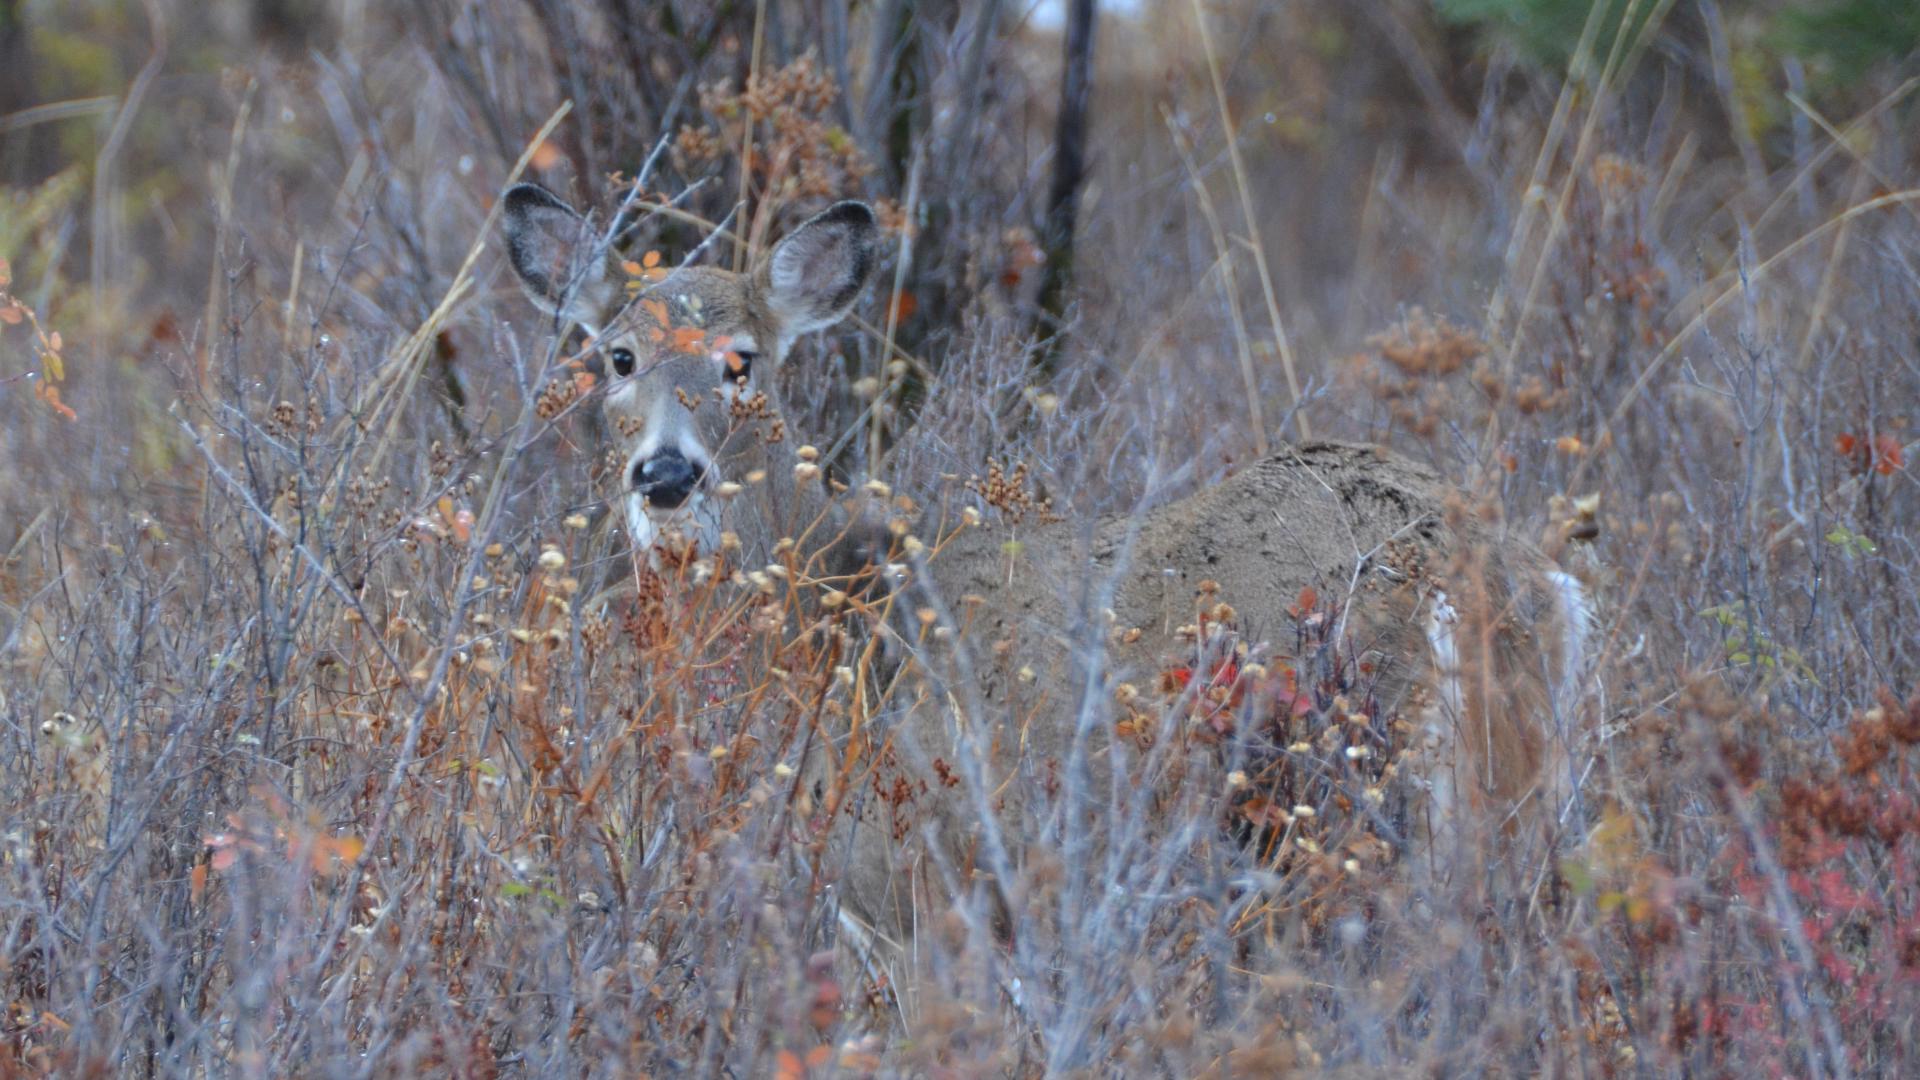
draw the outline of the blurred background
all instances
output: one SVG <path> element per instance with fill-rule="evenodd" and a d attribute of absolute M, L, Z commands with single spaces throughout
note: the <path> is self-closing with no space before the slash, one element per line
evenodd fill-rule
<path fill-rule="evenodd" d="M 1045 390 L 1072 411 L 1123 403 L 1103 438 L 1091 414 L 1065 425 L 1094 446 L 1136 448 L 1111 480 L 1140 486 L 1163 445 L 1209 474 L 1267 437 L 1313 431 L 1371 437 L 1436 418 L 1335 388 L 1346 357 L 1415 308 L 1473 329 L 1494 344 L 1499 379 L 1567 398 L 1568 421 L 1498 438 L 1594 437 L 1615 400 L 1600 380 L 1641 367 L 1724 283 L 1744 242 L 1760 260 L 1827 221 L 1835 204 L 1892 190 L 1911 172 L 1909 76 L 1920 16 L 1895 0 L 1736 4 L 1560 0 L 1276 4 L 929 2 L 761 4 L 243 2 L 7 3 L 0 10 L 0 140 L 8 195 L 0 230 L 20 298 L 64 336 L 60 400 L 97 423 L 63 427 L 32 405 L 36 352 L 12 332 L 4 393 L 10 449 L 97 493 L 166 476 L 169 438 L 148 419 L 186 366 L 201 375 L 232 317 L 303 347 L 317 328 L 340 347 L 375 355 L 418 330 L 455 280 L 513 163 L 562 100 L 573 109 L 534 153 L 528 177 L 602 207 L 665 144 L 649 183 L 710 223 L 736 210 L 755 246 L 830 197 L 884 201 L 905 263 L 887 268 L 888 302 L 868 314 L 920 362 L 887 404 L 916 420 L 945 379 Z M 500 323 L 521 320 L 490 257 L 477 266 L 480 288 L 437 322 L 435 371 L 417 423 L 461 428 L 493 378 Z M 833 358 L 835 378 L 796 390 L 830 431 L 865 406 L 846 388 L 880 368 L 872 343 Z M 1752 297 L 1765 317 L 1807 319 L 1823 291 L 1777 273 Z M 647 224 L 629 246 L 683 250 L 699 240 L 687 222 Z M 1618 322 L 1603 356 L 1579 356 L 1564 319 Z M 1027 418 L 998 413 L 1011 430 L 947 448 L 962 457 L 1035 437 Z M 960 359 L 1025 350 L 1027 368 Z M 1498 451 L 1464 433 L 1441 453 Z M 1073 8 L 1094 28 L 1074 41 Z M 741 99 L 757 71 L 761 101 Z"/>

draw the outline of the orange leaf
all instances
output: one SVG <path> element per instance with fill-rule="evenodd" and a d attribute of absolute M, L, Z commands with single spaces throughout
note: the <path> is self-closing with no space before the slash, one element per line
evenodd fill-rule
<path fill-rule="evenodd" d="M 207 863 L 199 863 L 193 867 L 190 873 L 190 898 L 192 902 L 197 903 L 201 900 L 204 894 L 207 880 L 208 868 Z"/>
<path fill-rule="evenodd" d="M 1294 604 L 1289 610 L 1289 614 L 1298 619 L 1311 612 L 1317 605 L 1318 600 L 1317 591 L 1309 585 L 1302 588 Z"/>
<path fill-rule="evenodd" d="M 916 295 L 910 291 L 903 290 L 895 294 L 891 312 L 891 318 L 893 322 L 898 323 L 904 322 L 916 312 L 918 304 Z"/>
<path fill-rule="evenodd" d="M 644 271 L 640 264 L 630 260 L 621 261 L 621 271 L 629 277 L 636 278 L 641 277 Z"/>
<path fill-rule="evenodd" d="M 1857 437 L 1851 433 L 1843 432 L 1836 436 L 1834 442 L 1835 451 L 1839 456 L 1848 457 L 1853 455 L 1858 445 Z"/>
<path fill-rule="evenodd" d="M 648 269 L 657 268 L 661 262 L 661 254 L 656 250 L 650 250 L 643 255 L 642 262 L 642 266 Z"/>
<path fill-rule="evenodd" d="M 1558 438 L 1555 444 L 1557 450 L 1564 453 L 1576 455 L 1582 453 L 1584 448 L 1581 440 L 1576 436 L 1569 435 Z"/>
<path fill-rule="evenodd" d="M 775 1074 L 776 1080 L 800 1080 L 805 1074 L 805 1067 L 798 1056 L 788 1050 L 781 1050 L 776 1056 L 776 1069 Z"/>
<path fill-rule="evenodd" d="M 47 403 L 57 414 L 70 421 L 77 421 L 77 414 L 73 409 L 61 402 L 57 387 L 50 384 L 43 384 L 44 388 L 43 396 Z"/>
<path fill-rule="evenodd" d="M 0 288 L 5 288 L 11 285 L 11 271 L 9 261 L 4 257 L 0 257 Z"/>
<path fill-rule="evenodd" d="M 329 869 L 334 861 L 350 864 L 358 859 L 364 849 L 364 843 L 356 837 L 340 837 L 316 836 L 313 842 L 310 858 L 310 865 L 315 872 L 323 872 Z"/>
<path fill-rule="evenodd" d="M 224 872 L 230 868 L 237 861 L 238 847 L 234 838 L 226 834 L 219 834 L 207 839 L 207 846 L 213 849 L 211 864 L 213 869 Z"/>
<path fill-rule="evenodd" d="M 558 163 L 562 155 L 560 148 L 550 140 L 543 140 L 540 145 L 536 147 L 531 157 L 531 164 L 533 168 L 544 171 L 549 169 Z"/>
<path fill-rule="evenodd" d="M 706 350 L 706 334 L 700 327 L 678 327 L 673 330 L 673 344 L 676 351 L 698 355 Z"/>
<path fill-rule="evenodd" d="M 1903 449 L 1898 438 L 1891 434 L 1880 434 L 1874 438 L 1874 470 L 1882 475 L 1890 475 L 1904 465 Z"/>
<path fill-rule="evenodd" d="M 669 324 L 670 320 L 667 306 L 665 302 L 656 298 L 642 300 L 640 305 L 645 312 L 651 316 L 658 325 L 663 327 Z"/>

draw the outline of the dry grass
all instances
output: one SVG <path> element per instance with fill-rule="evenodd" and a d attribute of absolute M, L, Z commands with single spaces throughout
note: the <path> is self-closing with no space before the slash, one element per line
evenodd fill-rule
<path fill-rule="evenodd" d="M 31 11 L 46 93 L 0 135 L 0 719 L 0 1075 L 1243 1074 L 1911 1075 L 1920 1065 L 1920 489 L 1920 154 L 1912 64 L 1734 131 L 1725 52 L 1688 11 L 1555 79 L 1446 38 L 1419 5 L 1162 5 L 1105 26 L 1073 320 L 1050 342 L 1032 312 L 1056 44 L 1010 11 L 989 43 L 944 6 L 577 3 L 139 5 L 104 1 Z M 1405 719 L 1382 715 L 1321 597 L 1297 605 L 1285 672 L 1238 668 L 1230 596 L 1195 598 L 1217 650 L 1110 687 L 1046 689 L 1129 740 L 1129 785 L 1091 836 L 1048 834 L 996 909 L 970 889 L 922 931 L 912 987 L 846 949 L 834 891 L 845 860 L 824 824 L 846 798 L 912 803 L 912 788 L 875 790 L 893 715 L 925 700 L 886 639 L 960 627 L 965 609 L 903 612 L 792 548 L 777 567 L 637 571 L 605 501 L 618 485 L 573 349 L 524 308 L 493 250 L 492 206 L 518 169 L 633 216 L 628 250 L 740 263 L 830 195 L 879 203 L 896 251 L 855 330 L 803 345 L 781 377 L 794 420 L 840 476 L 885 478 L 932 553 L 968 510 L 1089 517 L 1190 491 L 1302 431 L 1378 440 L 1426 460 L 1586 579 L 1603 605 L 1565 815 L 1552 836 L 1483 841 L 1475 869 L 1437 887 L 1396 844 L 1421 802 L 1404 775 Z M 802 750 L 854 731 L 820 791 L 797 782 Z M 936 778 L 991 804 L 963 760 Z M 1104 628 L 1061 628 L 1096 651 Z"/>

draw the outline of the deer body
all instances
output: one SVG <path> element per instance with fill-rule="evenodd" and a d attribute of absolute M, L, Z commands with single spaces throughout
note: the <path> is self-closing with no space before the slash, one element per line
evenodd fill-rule
<path fill-rule="evenodd" d="M 1580 588 L 1536 549 L 1469 513 L 1430 470 L 1370 447 L 1320 442 L 1283 450 L 1210 488 L 1142 515 L 1107 518 L 1089 529 L 1070 522 L 964 529 L 905 571 L 901 607 L 943 609 L 948 636 L 922 640 L 925 693 L 862 735 L 871 776 L 828 806 L 845 838 L 840 898 L 873 931 L 903 940 L 942 896 L 1020 863 L 1003 839 L 1074 835 L 1111 790 L 1111 725 L 1081 721 L 1086 696 L 1123 694 L 1123 682 L 1144 688 L 1171 666 L 1207 662 L 1194 628 L 1217 602 L 1227 603 L 1247 661 L 1265 661 L 1289 637 L 1303 589 L 1335 602 L 1342 638 L 1373 674 L 1371 692 L 1383 707 L 1422 724 L 1432 815 L 1444 823 L 1550 801 L 1566 739 L 1557 727 L 1579 669 L 1588 614 Z M 587 222 L 545 190 L 524 185 L 508 193 L 504 220 L 514 267 L 536 304 L 589 327 L 608 371 L 604 413 L 626 461 L 628 530 L 641 551 L 672 527 L 709 551 L 737 541 L 749 567 L 820 514 L 827 500 L 797 457 L 768 375 L 797 335 L 837 322 L 853 304 L 874 265 L 878 230 L 866 206 L 842 202 L 796 228 L 753 275 L 684 268 L 631 300 L 612 279 Z M 683 349 L 663 318 L 696 320 L 707 348 Z M 1075 799 L 1033 801 L 1034 792 L 1057 792 L 1066 774 L 1088 777 Z M 1428 838 L 1439 845 L 1451 834 L 1443 823 Z M 804 776 L 821 780 L 819 753 Z"/>
<path fill-rule="evenodd" d="M 1168 670 L 1203 671 L 1223 658 L 1207 655 L 1196 629 L 1225 602 L 1246 662 L 1284 663 L 1304 590 L 1333 601 L 1345 622 L 1340 634 L 1381 712 L 1419 725 L 1431 845 L 1454 844 L 1465 821 L 1503 820 L 1517 804 L 1552 801 L 1565 743 L 1555 721 L 1568 710 L 1587 618 L 1578 586 L 1540 552 L 1461 512 L 1450 489 L 1424 467 L 1368 446 L 1321 441 L 1285 449 L 1192 496 L 1134 516 L 1108 516 L 1089 531 L 1066 521 L 1009 530 L 989 526 L 960 533 L 927 565 L 921 595 L 953 605 L 967 644 L 987 731 L 963 731 L 965 704 L 909 712 L 870 784 L 843 877 L 843 892 L 882 934 L 903 933 L 950 888 L 993 871 L 979 831 L 983 808 L 963 787 L 934 779 L 971 751 L 988 766 L 980 781 L 1002 834 L 1020 838 L 1085 836 L 1107 808 L 1111 719 L 1079 724 L 1083 695 L 1151 698 Z M 1081 799 L 1045 799 L 1041 821 L 1025 804 L 1039 790 L 1055 796 L 1078 761 Z M 949 882 L 915 861 L 914 838 L 937 837 Z M 1494 552 L 1461 581 L 1448 580 L 1456 551 Z M 902 806 L 872 793 L 911 789 L 927 794 Z M 1075 650 L 1099 658 L 1092 682 Z"/>

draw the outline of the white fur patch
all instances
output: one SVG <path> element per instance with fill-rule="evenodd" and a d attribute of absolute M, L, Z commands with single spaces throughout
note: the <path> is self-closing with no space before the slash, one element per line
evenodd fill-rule
<path fill-rule="evenodd" d="M 1556 692 L 1556 709 L 1568 707 L 1575 701 L 1587 668 L 1587 651 L 1594 624 L 1594 614 L 1590 600 L 1579 580 L 1561 570 L 1551 570 L 1545 575 L 1553 587 L 1563 638 L 1563 663 Z"/>
<path fill-rule="evenodd" d="M 1456 766 L 1455 730 L 1464 710 L 1464 697 L 1455 629 L 1460 617 L 1444 591 L 1436 590 L 1431 599 L 1424 628 L 1431 649 L 1437 699 L 1429 708 L 1426 725 L 1433 761 L 1426 780 L 1430 795 L 1430 813 L 1440 832 L 1450 820 L 1455 808 L 1453 772 Z"/>
<path fill-rule="evenodd" d="M 628 535 L 636 551 L 647 551 L 652 561 L 656 543 L 670 530 L 679 530 L 693 539 L 698 555 L 710 555 L 719 550 L 722 529 L 720 501 L 695 490 L 679 508 L 664 510 L 647 505 L 643 495 L 631 491 L 626 497 L 625 512 Z"/>

